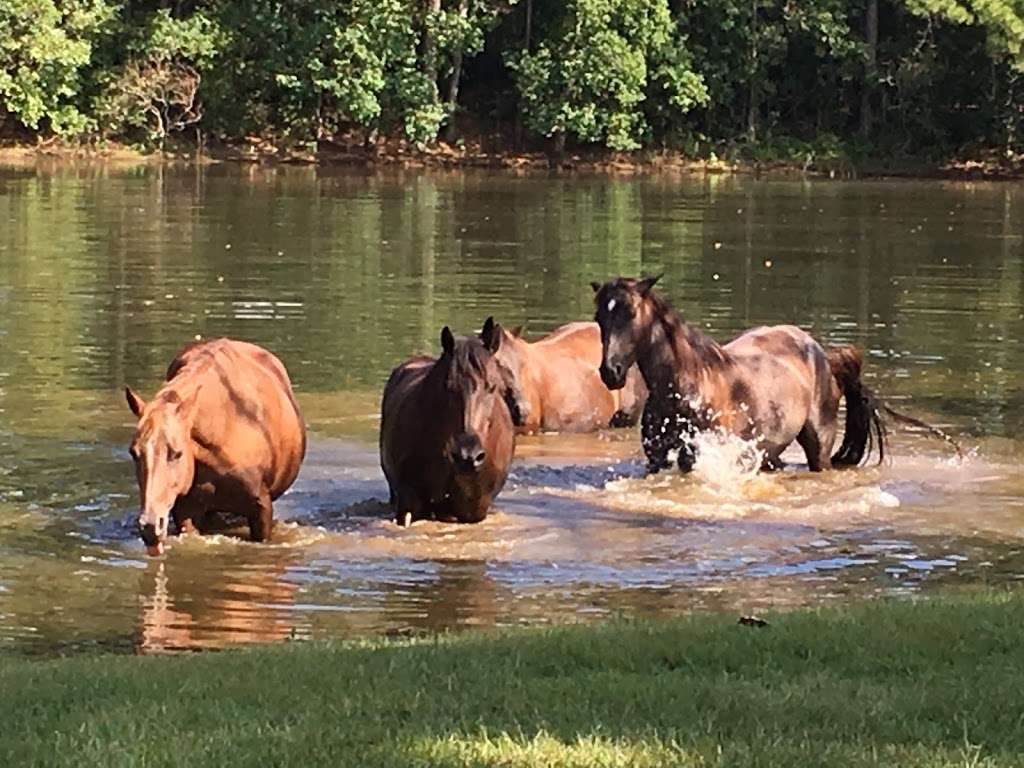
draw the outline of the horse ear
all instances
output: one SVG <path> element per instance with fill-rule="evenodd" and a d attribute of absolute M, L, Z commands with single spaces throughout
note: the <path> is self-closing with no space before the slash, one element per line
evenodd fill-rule
<path fill-rule="evenodd" d="M 595 293 L 598 293 L 602 287 L 600 283 L 596 281 L 592 281 L 591 280 L 590 285 Z"/>
<path fill-rule="evenodd" d="M 497 352 L 500 346 L 501 336 L 501 326 L 494 322 L 493 317 L 489 316 L 485 321 L 482 329 L 480 333 L 480 338 L 484 345 L 492 354 Z"/>
<path fill-rule="evenodd" d="M 512 337 L 517 338 L 522 338 L 522 334 L 524 329 L 524 325 L 518 325 L 514 327 L 509 331 Z"/>
<path fill-rule="evenodd" d="M 444 354 L 449 355 L 453 354 L 455 345 L 455 339 L 449 327 L 445 326 L 441 332 L 441 343 Z"/>
<path fill-rule="evenodd" d="M 663 274 L 645 278 L 640 280 L 637 284 L 638 290 L 642 296 L 646 296 L 657 282 L 660 280 Z"/>
<path fill-rule="evenodd" d="M 125 394 L 128 405 L 130 409 L 137 418 L 140 418 L 146 404 L 144 400 L 127 385 L 125 388 Z"/>

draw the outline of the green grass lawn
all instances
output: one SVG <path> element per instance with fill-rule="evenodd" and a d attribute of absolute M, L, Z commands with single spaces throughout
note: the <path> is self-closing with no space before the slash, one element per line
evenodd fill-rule
<path fill-rule="evenodd" d="M 435 766 L 640 766 L 663 765 L 752 766 L 979 766 L 1024 764 L 1024 599 L 1009 593 L 916 602 L 891 602 L 771 615 L 767 629 L 738 626 L 735 616 L 697 615 L 690 618 L 454 635 L 424 640 L 292 645 L 173 657 L 100 656 L 50 660 L 0 659 L 0 766 L 32 765 L 163 766 Z"/>

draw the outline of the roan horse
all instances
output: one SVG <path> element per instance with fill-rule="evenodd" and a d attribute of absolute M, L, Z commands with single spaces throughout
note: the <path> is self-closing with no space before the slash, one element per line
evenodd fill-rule
<path fill-rule="evenodd" d="M 380 461 L 390 489 L 390 499 L 398 524 L 406 527 L 415 519 L 432 518 L 443 521 L 471 523 L 484 520 L 492 501 L 505 483 L 514 450 L 515 433 L 508 400 L 516 397 L 508 391 L 512 385 L 493 359 L 502 341 L 502 329 L 488 317 L 479 336 L 455 338 L 447 326 L 441 331 L 442 353 L 441 358 L 416 357 L 397 367 L 389 378 L 383 394 L 380 439 Z"/>
<path fill-rule="evenodd" d="M 747 331 L 723 347 L 680 317 L 664 299 L 651 289 L 658 278 L 635 279 L 619 278 L 604 284 L 592 283 L 602 341 L 601 378 L 610 389 L 623 387 L 628 369 L 637 362 L 650 392 L 642 419 L 642 437 L 650 472 L 671 466 L 671 453 L 678 450 L 678 468 L 689 472 L 696 458 L 694 437 L 700 432 L 717 429 L 754 441 L 763 455 L 762 469 L 780 468 L 780 455 L 794 439 L 804 449 L 810 471 L 859 464 L 871 449 L 872 433 L 878 438 L 879 461 L 885 454 L 885 432 L 872 395 L 861 383 L 862 353 L 847 345 L 825 351 L 809 334 L 794 326 L 761 327 Z M 843 444 L 834 455 L 830 455 L 837 435 L 839 400 L 845 396 L 847 413 Z"/>
<path fill-rule="evenodd" d="M 142 511 L 138 521 L 141 536 L 150 554 L 162 553 L 170 516 L 181 532 L 203 531 L 212 512 L 240 514 L 248 519 L 251 539 L 266 542 L 272 534 L 272 502 L 294 483 L 306 451 L 306 429 L 283 364 L 272 354 L 253 344 L 225 339 L 190 344 L 174 360 L 167 371 L 165 384 L 148 404 L 126 387 L 127 403 L 139 421 L 130 447 L 140 491 Z"/>
<path fill-rule="evenodd" d="M 540 430 L 574 432 L 587 432 L 609 427 L 629 426 L 637 423 L 646 399 L 646 388 L 636 366 L 629 369 L 624 388 L 613 391 L 604 386 L 598 373 L 602 352 L 600 329 L 594 322 L 574 322 L 562 326 L 536 342 L 528 342 L 521 338 L 520 329 L 502 330 L 501 342 L 495 358 L 514 380 L 521 396 L 520 413 L 516 423 L 520 432 L 533 433 Z"/>

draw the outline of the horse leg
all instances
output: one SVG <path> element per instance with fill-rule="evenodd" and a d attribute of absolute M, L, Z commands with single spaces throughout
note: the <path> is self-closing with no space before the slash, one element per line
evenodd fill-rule
<path fill-rule="evenodd" d="M 178 535 L 197 533 L 200 531 L 200 525 L 196 522 L 205 515 L 205 508 L 198 508 L 190 493 L 177 499 L 171 511 L 171 518 L 176 526 Z"/>
<path fill-rule="evenodd" d="M 258 493 L 252 500 L 252 505 L 247 516 L 249 523 L 251 540 L 257 542 L 266 542 L 270 540 L 272 529 L 272 503 L 269 492 L 265 487 L 261 486 Z"/>
<path fill-rule="evenodd" d="M 661 470 L 670 468 L 674 463 L 670 455 L 673 450 L 679 449 L 680 469 L 685 472 L 692 468 L 694 453 L 686 450 L 680 427 L 673 414 L 667 414 L 657 409 L 649 399 L 642 415 L 641 437 L 642 445 L 647 461 L 647 472 L 654 475 Z"/>
<path fill-rule="evenodd" d="M 400 487 L 391 493 L 392 499 L 391 503 L 395 513 L 395 523 L 401 527 L 409 527 L 413 521 L 423 517 L 423 506 L 417 493 L 407 488 Z"/>
<path fill-rule="evenodd" d="M 216 494 L 215 486 L 210 482 L 197 483 L 197 481 L 186 495 L 179 497 L 172 509 L 171 516 L 177 526 L 179 534 L 185 534 L 202 533 L 205 527 L 206 517 L 210 510 L 211 504 Z"/>
<path fill-rule="evenodd" d="M 830 454 L 832 441 L 823 441 L 816 427 L 809 419 L 795 438 L 804 451 L 808 462 L 809 471 L 817 472 L 831 468 Z"/>
<path fill-rule="evenodd" d="M 692 470 L 697 458 L 697 453 L 694 445 L 689 442 L 684 440 L 680 446 L 677 460 L 677 464 L 680 471 L 684 473 L 688 473 Z"/>
<path fill-rule="evenodd" d="M 621 410 L 616 410 L 610 418 L 608 425 L 611 428 L 622 428 L 632 426 L 635 424 L 635 420 L 627 413 Z"/>

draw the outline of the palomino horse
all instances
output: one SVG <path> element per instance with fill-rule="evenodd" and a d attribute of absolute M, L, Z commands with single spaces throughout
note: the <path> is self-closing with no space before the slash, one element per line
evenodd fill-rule
<path fill-rule="evenodd" d="M 871 449 L 872 430 L 878 439 L 879 461 L 885 454 L 885 432 L 872 396 L 860 381 L 862 354 L 853 347 L 843 346 L 826 351 L 808 334 L 793 325 L 755 328 L 722 346 L 680 317 L 664 299 L 651 289 L 658 278 L 639 280 L 620 278 L 601 285 L 593 282 L 603 350 L 600 375 L 610 389 L 623 387 L 629 367 L 637 363 L 650 392 L 642 419 L 642 436 L 649 469 L 655 472 L 671 465 L 671 452 L 678 451 L 678 467 L 687 472 L 696 459 L 694 439 L 698 432 L 717 429 L 754 441 L 763 453 L 763 469 L 781 467 L 780 455 L 794 439 L 803 448 L 811 471 L 858 464 Z M 830 456 L 837 432 L 840 397 L 846 398 L 847 417 L 843 442 L 838 452 Z"/>
<path fill-rule="evenodd" d="M 594 322 L 574 322 L 562 326 L 536 342 L 530 343 L 521 338 L 519 328 L 510 332 L 503 329 L 501 343 L 496 356 L 499 365 L 507 371 L 516 384 L 522 399 L 516 424 L 520 432 L 532 433 L 540 430 L 574 432 L 588 432 L 611 426 L 628 426 L 637 423 L 646 398 L 646 389 L 636 366 L 629 369 L 624 388 L 613 391 L 604 386 L 598 373 L 602 353 L 600 329 Z"/>
<path fill-rule="evenodd" d="M 442 352 L 441 358 L 416 357 L 400 365 L 391 374 L 383 394 L 380 439 L 381 465 L 390 489 L 390 501 L 399 524 L 407 527 L 414 519 L 429 518 L 453 522 L 479 522 L 485 518 L 492 500 L 505 484 L 514 449 L 515 432 L 508 402 L 519 399 L 509 391 L 510 383 L 493 358 L 502 341 L 502 330 L 489 316 L 479 337 L 454 337 L 447 326 L 441 332 Z"/>
<path fill-rule="evenodd" d="M 305 454 L 306 439 L 305 427 L 284 366 L 273 354 L 253 344 L 225 339 L 190 344 L 174 359 L 167 372 L 165 384 L 148 404 L 129 388 L 125 388 L 127 401 L 138 422 L 131 446 L 143 509 L 138 521 L 141 536 L 150 554 L 161 554 L 171 515 L 180 531 L 203 531 L 209 512 L 227 512 L 246 516 L 253 541 L 268 541 L 272 530 L 272 503 L 293 484 Z"/>

